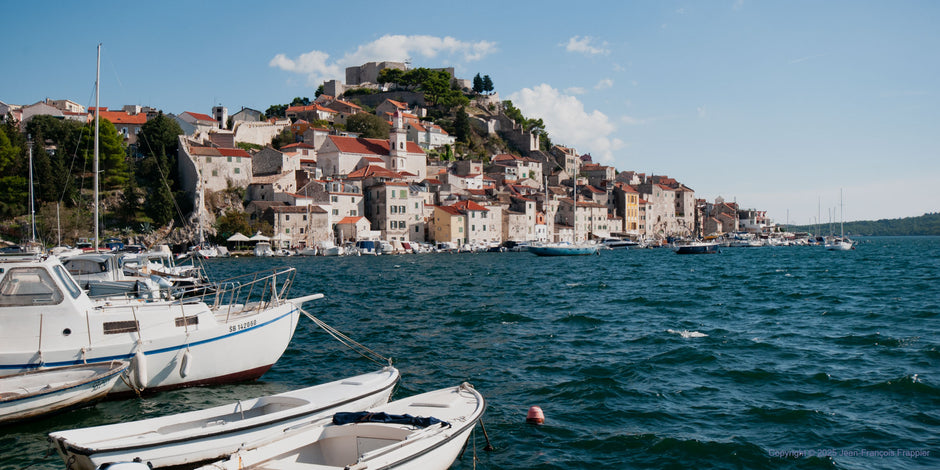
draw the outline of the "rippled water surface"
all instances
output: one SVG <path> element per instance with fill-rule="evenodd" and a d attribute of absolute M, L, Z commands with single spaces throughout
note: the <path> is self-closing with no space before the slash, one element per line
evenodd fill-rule
<path fill-rule="evenodd" d="M 469 381 L 486 396 L 489 405 L 483 422 L 496 451 L 483 452 L 484 438 L 479 429 L 455 469 L 479 468 L 841 468 L 940 468 L 940 238 L 867 238 L 852 252 L 829 252 L 811 247 L 726 249 L 719 255 L 679 256 L 667 250 L 607 251 L 593 257 L 543 258 L 524 253 L 211 260 L 208 269 L 218 278 L 284 264 L 298 268 L 293 295 L 321 292 L 327 297 L 305 306 L 312 314 L 383 355 L 392 357 L 403 378 L 394 398 Z M 302 317 L 288 352 L 260 382 L 166 392 L 140 400 L 107 401 L 91 408 L 0 430 L 0 468 L 62 468 L 59 456 L 46 456 L 45 434 L 54 430 L 141 418 L 194 409 L 332 380 L 377 369 Z M 534 404 L 545 410 L 546 425 L 525 425 L 526 410 Z"/>

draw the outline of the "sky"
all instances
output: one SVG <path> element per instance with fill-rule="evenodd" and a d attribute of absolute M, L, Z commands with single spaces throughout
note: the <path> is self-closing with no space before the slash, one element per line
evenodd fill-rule
<path fill-rule="evenodd" d="M 409 61 L 412 67 L 454 67 L 458 78 L 489 75 L 501 100 L 509 99 L 528 118 L 542 118 L 553 142 L 592 155 L 593 160 L 619 170 L 671 176 L 694 190 L 697 197 L 737 202 L 741 207 L 767 211 L 776 222 L 805 225 L 833 220 L 869 220 L 909 217 L 940 210 L 940 1 L 754 1 L 750 0 L 565 2 L 368 2 L 258 1 L 62 2 L 38 1 L 5 3 L 5 49 L 0 60 L 0 102 L 27 105 L 46 98 L 67 99 L 93 107 L 96 45 L 102 43 L 100 106 L 147 105 L 175 115 L 187 111 L 209 114 L 220 103 L 234 113 L 244 107 L 260 110 L 301 97 L 311 97 L 323 80 L 345 78 L 345 68 L 371 61 Z"/>

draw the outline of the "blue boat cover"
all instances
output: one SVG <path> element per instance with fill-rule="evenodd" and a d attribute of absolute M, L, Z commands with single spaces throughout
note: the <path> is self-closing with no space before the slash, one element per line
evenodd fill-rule
<path fill-rule="evenodd" d="M 395 415 L 382 412 L 375 413 L 367 412 L 339 412 L 334 414 L 332 422 L 337 425 L 372 422 L 379 423 L 406 424 L 424 428 L 439 423 L 450 428 L 450 424 L 433 417 L 416 417 L 409 414 Z"/>

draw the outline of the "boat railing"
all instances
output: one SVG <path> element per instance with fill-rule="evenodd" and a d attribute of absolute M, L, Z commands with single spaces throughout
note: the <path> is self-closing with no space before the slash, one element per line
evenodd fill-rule
<path fill-rule="evenodd" d="M 206 290 L 197 296 L 190 296 L 189 300 L 198 297 L 214 310 L 220 312 L 224 310 L 227 314 L 236 314 L 252 310 L 262 310 L 270 306 L 279 304 L 287 298 L 293 284 L 297 269 L 290 267 L 260 271 L 222 280 L 214 284 L 214 289 Z"/>

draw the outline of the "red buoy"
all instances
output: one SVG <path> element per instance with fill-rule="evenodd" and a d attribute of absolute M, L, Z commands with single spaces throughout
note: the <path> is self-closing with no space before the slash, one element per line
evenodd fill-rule
<path fill-rule="evenodd" d="M 528 411 L 527 415 L 526 422 L 532 424 L 543 424 L 545 420 L 544 415 L 542 409 L 538 406 L 531 406 Z"/>

